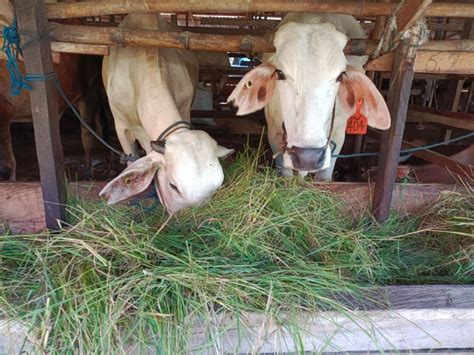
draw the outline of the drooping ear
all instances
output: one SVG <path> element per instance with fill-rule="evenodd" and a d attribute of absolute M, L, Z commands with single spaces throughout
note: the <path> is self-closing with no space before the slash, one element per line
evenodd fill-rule
<path fill-rule="evenodd" d="M 346 72 L 347 74 L 342 76 L 338 96 L 339 100 L 343 106 L 351 115 L 355 113 L 358 100 L 362 99 L 363 103 L 361 113 L 368 118 L 368 125 L 374 128 L 384 130 L 390 128 L 391 122 L 390 115 L 385 101 L 380 93 L 370 79 L 361 71 L 348 65 Z"/>
<path fill-rule="evenodd" d="M 113 204 L 135 195 L 145 190 L 151 183 L 156 172 L 159 168 L 159 160 L 156 155 L 158 154 L 153 152 L 134 162 L 129 166 L 118 176 L 111 181 L 100 191 L 99 195 L 106 199 L 108 204 Z"/>
<path fill-rule="evenodd" d="M 217 147 L 217 151 L 216 151 L 218 159 L 219 158 L 224 159 L 228 157 L 232 154 L 234 153 L 234 149 L 225 148 L 225 147 L 218 145 Z"/>
<path fill-rule="evenodd" d="M 273 65 L 265 63 L 256 67 L 246 74 L 232 92 L 227 101 L 228 103 L 233 101 L 233 105 L 238 108 L 237 115 L 243 115 L 251 113 L 263 108 L 270 100 L 273 94 L 275 88 L 275 84 L 278 76 L 276 69 Z"/>

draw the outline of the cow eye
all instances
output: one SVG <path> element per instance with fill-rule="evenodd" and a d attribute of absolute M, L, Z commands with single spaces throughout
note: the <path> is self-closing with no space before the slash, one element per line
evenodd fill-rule
<path fill-rule="evenodd" d="M 170 187 L 178 193 L 179 193 L 179 191 L 177 187 L 172 183 L 168 184 L 170 185 Z"/>
<path fill-rule="evenodd" d="M 246 87 L 250 89 L 253 85 L 253 82 L 249 80 L 246 84 Z"/>
<path fill-rule="evenodd" d="M 340 82 L 342 79 L 346 74 L 345 70 L 344 72 L 341 72 L 338 76 L 336 80 L 338 82 Z"/>

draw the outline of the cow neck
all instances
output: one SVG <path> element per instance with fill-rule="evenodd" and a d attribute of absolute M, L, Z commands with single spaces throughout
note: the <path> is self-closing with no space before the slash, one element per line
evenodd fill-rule
<path fill-rule="evenodd" d="M 178 130 L 183 129 L 185 129 L 192 130 L 193 128 L 192 124 L 188 121 L 181 120 L 175 122 L 170 125 L 163 131 L 161 133 L 156 140 L 150 142 L 150 145 L 152 149 L 158 152 L 160 152 L 160 148 L 164 148 L 166 144 L 166 139 L 172 134 Z"/>

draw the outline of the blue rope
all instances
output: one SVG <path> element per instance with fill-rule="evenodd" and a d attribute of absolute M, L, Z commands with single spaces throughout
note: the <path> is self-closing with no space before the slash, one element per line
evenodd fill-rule
<path fill-rule="evenodd" d="M 141 208 L 142 208 L 144 212 L 149 212 L 147 213 L 154 211 L 160 204 L 161 203 L 156 191 L 155 185 L 153 184 L 151 189 L 149 193 L 144 197 L 138 198 L 130 202 L 130 206 Z M 143 201 L 148 199 L 152 199 L 154 200 L 151 206 L 145 207 L 142 204 Z"/>
<path fill-rule="evenodd" d="M 401 149 L 400 154 L 406 154 L 413 153 L 419 151 L 426 150 L 445 145 L 451 143 L 463 140 L 474 136 L 474 131 L 469 133 L 455 138 L 441 142 L 431 144 L 402 150 Z M 365 153 L 344 154 L 332 155 L 332 158 L 350 158 L 357 157 L 374 156 L 378 156 L 382 154 L 378 152 L 367 152 Z"/>
<path fill-rule="evenodd" d="M 3 28 L 2 35 L 4 39 L 2 50 L 5 54 L 7 58 L 7 67 L 10 79 L 10 92 L 12 96 L 16 96 L 20 95 L 22 89 L 31 90 L 31 87 L 22 75 L 18 65 L 18 56 L 23 54 L 20 45 L 20 38 L 17 29 L 17 22 L 15 18 L 12 24 Z"/>

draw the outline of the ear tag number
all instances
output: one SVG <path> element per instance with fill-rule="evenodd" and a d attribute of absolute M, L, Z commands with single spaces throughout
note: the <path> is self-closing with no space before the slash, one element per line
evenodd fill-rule
<path fill-rule="evenodd" d="M 349 118 L 347 122 L 346 130 L 346 134 L 363 135 L 367 133 L 368 119 L 361 113 L 361 109 L 363 104 L 363 99 L 359 99 L 357 102 L 356 112 L 351 116 Z"/>

